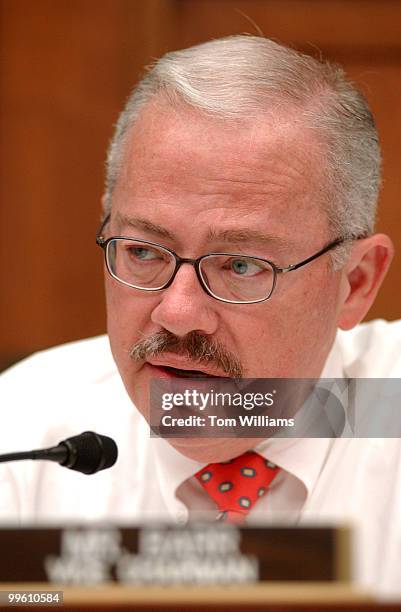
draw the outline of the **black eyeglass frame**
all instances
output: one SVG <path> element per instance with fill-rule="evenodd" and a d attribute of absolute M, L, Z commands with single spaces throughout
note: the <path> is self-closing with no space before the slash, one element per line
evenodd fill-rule
<path fill-rule="evenodd" d="M 279 267 L 273 262 L 267 259 L 257 256 L 250 255 L 242 253 L 233 253 L 219 252 L 206 254 L 196 259 L 186 258 L 182 258 L 169 248 L 154 242 L 142 239 L 133 238 L 132 236 L 112 236 L 106 239 L 101 235 L 110 218 L 110 214 L 108 214 L 102 223 L 96 235 L 96 242 L 104 251 L 106 267 L 110 275 L 119 282 L 127 286 L 137 289 L 150 292 L 159 291 L 166 289 L 172 284 L 180 267 L 184 264 L 189 264 L 193 266 L 201 286 L 208 295 L 217 300 L 222 302 L 236 304 L 250 304 L 259 303 L 269 300 L 273 293 L 277 282 L 277 275 L 284 274 L 296 270 L 313 261 L 324 254 L 345 242 L 348 238 L 339 238 L 331 242 L 314 254 L 300 262 L 283 267 Z M 273 271 L 273 279 L 272 288 L 268 296 L 257 300 L 247 301 L 237 301 L 225 299 L 214 294 L 203 279 L 200 267 L 202 261 L 208 258 L 220 255 L 234 257 L 245 257 L 260 261 L 269 264 Z M 155 246 L 163 250 L 173 256 L 175 260 L 175 268 L 169 280 L 163 286 L 156 288 L 145 288 L 137 286 L 122 280 L 113 273 L 109 264 L 108 257 L 108 246 L 112 240 L 127 240 Z"/>

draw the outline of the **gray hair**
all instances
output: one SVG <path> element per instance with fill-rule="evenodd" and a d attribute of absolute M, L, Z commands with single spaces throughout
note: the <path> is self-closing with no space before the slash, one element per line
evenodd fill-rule
<path fill-rule="evenodd" d="M 143 108 L 156 94 L 162 94 L 168 103 L 176 107 L 183 102 L 206 114 L 232 121 L 253 117 L 285 107 L 298 109 L 300 121 L 315 132 L 325 147 L 326 157 L 323 162 L 326 182 L 323 196 L 333 237 L 353 238 L 370 234 L 373 230 L 380 183 L 380 147 L 373 118 L 365 98 L 346 77 L 341 67 L 298 52 L 265 38 L 247 35 L 237 35 L 208 42 L 186 49 L 166 54 L 148 69 L 148 73 L 132 92 L 118 120 L 108 153 L 104 205 L 105 214 L 110 213 L 112 194 L 122 165 L 127 134 Z M 333 253 L 336 266 L 341 265 L 346 251 L 340 248 Z"/>

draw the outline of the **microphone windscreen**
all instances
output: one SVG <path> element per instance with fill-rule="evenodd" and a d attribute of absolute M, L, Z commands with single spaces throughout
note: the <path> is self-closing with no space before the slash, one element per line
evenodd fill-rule
<path fill-rule="evenodd" d="M 79 435 L 70 437 L 59 444 L 66 446 L 69 452 L 67 460 L 60 464 L 72 469 L 87 474 L 92 474 L 104 469 L 111 467 L 116 462 L 118 454 L 117 446 L 112 438 L 89 431 L 86 431 Z"/>

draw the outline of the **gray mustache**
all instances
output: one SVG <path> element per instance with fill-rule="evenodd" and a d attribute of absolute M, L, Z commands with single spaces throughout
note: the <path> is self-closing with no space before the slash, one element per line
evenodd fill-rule
<path fill-rule="evenodd" d="M 181 339 L 167 330 L 161 330 L 152 336 L 140 341 L 133 346 L 129 353 L 130 358 L 136 361 L 140 361 L 144 360 L 148 357 L 155 357 L 167 352 L 187 357 L 194 361 L 200 365 L 213 365 L 220 369 L 228 376 L 234 378 L 243 378 L 243 368 L 241 363 L 235 355 L 229 351 L 218 342 L 207 337 L 195 331 L 191 332 Z"/>

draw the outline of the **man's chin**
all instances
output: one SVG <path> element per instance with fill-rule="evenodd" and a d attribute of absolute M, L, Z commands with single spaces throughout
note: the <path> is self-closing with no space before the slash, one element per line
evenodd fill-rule
<path fill-rule="evenodd" d="M 201 463 L 211 463 L 227 461 L 242 454 L 251 449 L 261 442 L 260 438 L 253 439 L 243 438 L 186 438 L 176 437 L 174 438 L 165 438 L 170 445 L 183 455 L 188 458 Z"/>

